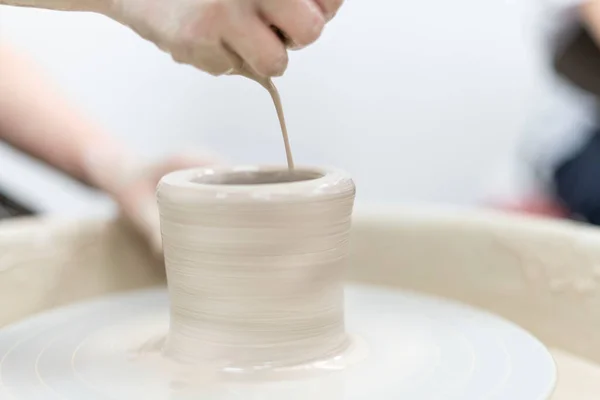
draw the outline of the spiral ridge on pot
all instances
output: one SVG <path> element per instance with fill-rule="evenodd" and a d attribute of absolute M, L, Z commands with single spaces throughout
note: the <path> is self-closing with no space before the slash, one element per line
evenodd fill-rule
<path fill-rule="evenodd" d="M 349 234 L 355 191 L 354 183 L 345 173 L 335 170 L 305 169 L 298 168 L 292 172 L 282 168 L 223 168 L 181 171 L 164 176 L 157 189 L 170 300 L 170 328 L 164 350 L 166 355 L 184 363 L 208 364 L 215 367 L 245 370 L 283 367 L 313 362 L 340 354 L 350 345 L 344 326 L 344 308 L 343 275 L 348 254 Z"/>

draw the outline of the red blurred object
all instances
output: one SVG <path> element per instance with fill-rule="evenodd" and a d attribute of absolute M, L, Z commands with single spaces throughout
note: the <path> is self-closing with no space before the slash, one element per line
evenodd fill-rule
<path fill-rule="evenodd" d="M 570 218 L 570 214 L 566 209 L 556 202 L 544 199 L 531 199 L 518 202 L 501 204 L 495 204 L 494 207 L 503 210 L 519 213 L 542 216 L 553 218 L 559 218 L 563 219 Z"/>

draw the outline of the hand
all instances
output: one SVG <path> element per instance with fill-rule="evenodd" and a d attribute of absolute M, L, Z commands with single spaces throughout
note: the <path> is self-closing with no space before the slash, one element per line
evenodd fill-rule
<path fill-rule="evenodd" d="M 213 75 L 232 74 L 247 65 L 259 75 L 266 77 L 282 75 L 287 68 L 288 58 L 286 46 L 275 32 L 280 31 L 292 48 L 301 48 L 314 42 L 320 35 L 326 23 L 335 15 L 344 0 L 113 0 L 113 6 L 107 15 L 129 26 L 143 37 L 155 43 L 158 47 L 171 54 L 176 61 L 192 65 Z"/>
<path fill-rule="evenodd" d="M 137 173 L 131 174 L 131 178 L 121 184 L 119 189 L 115 190 L 111 195 L 119 205 L 122 213 L 147 240 L 153 251 L 157 254 L 162 254 L 162 243 L 159 214 L 156 197 L 156 187 L 160 179 L 169 172 L 182 169 L 212 165 L 218 163 L 216 158 L 206 156 L 202 157 L 176 156 L 142 169 Z"/>

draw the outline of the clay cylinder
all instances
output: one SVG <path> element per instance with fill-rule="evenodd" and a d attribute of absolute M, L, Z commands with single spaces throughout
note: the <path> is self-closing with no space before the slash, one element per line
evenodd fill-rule
<path fill-rule="evenodd" d="M 163 177 L 157 189 L 170 301 L 170 329 L 165 345 L 165 354 L 181 362 L 206 364 L 231 370 L 275 368 L 314 362 L 343 352 L 350 344 L 344 327 L 343 292 L 343 277 L 348 251 L 349 232 L 355 192 L 353 181 L 342 171 L 324 169 L 298 168 L 291 172 L 284 168 L 239 167 L 235 168 L 206 168 L 175 172 Z"/>

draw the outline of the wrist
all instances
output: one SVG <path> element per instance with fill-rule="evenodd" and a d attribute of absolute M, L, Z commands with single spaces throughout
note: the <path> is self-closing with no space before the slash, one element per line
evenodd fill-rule
<path fill-rule="evenodd" d="M 41 2 L 46 1 L 62 1 L 66 3 L 70 3 L 72 7 L 67 10 L 74 11 L 91 12 L 108 16 L 110 16 L 114 7 L 114 2 L 117 0 L 31 0 Z"/>
<path fill-rule="evenodd" d="M 120 8 L 119 0 L 89 0 L 98 3 L 95 5 L 99 8 L 95 12 L 102 14 L 114 20 L 119 21 L 118 15 L 120 14 L 116 11 Z"/>
<path fill-rule="evenodd" d="M 94 12 L 104 14 L 108 14 L 113 7 L 114 0 L 0 0 L 0 4 L 14 6 L 40 8 L 55 10 L 68 11 L 73 11 Z"/>
<path fill-rule="evenodd" d="M 114 6 L 113 4 L 115 0 L 82 0 L 83 3 L 86 3 L 82 6 L 86 8 L 81 11 L 88 11 L 97 13 L 109 16 Z M 80 0 L 73 0 L 78 1 Z"/>

